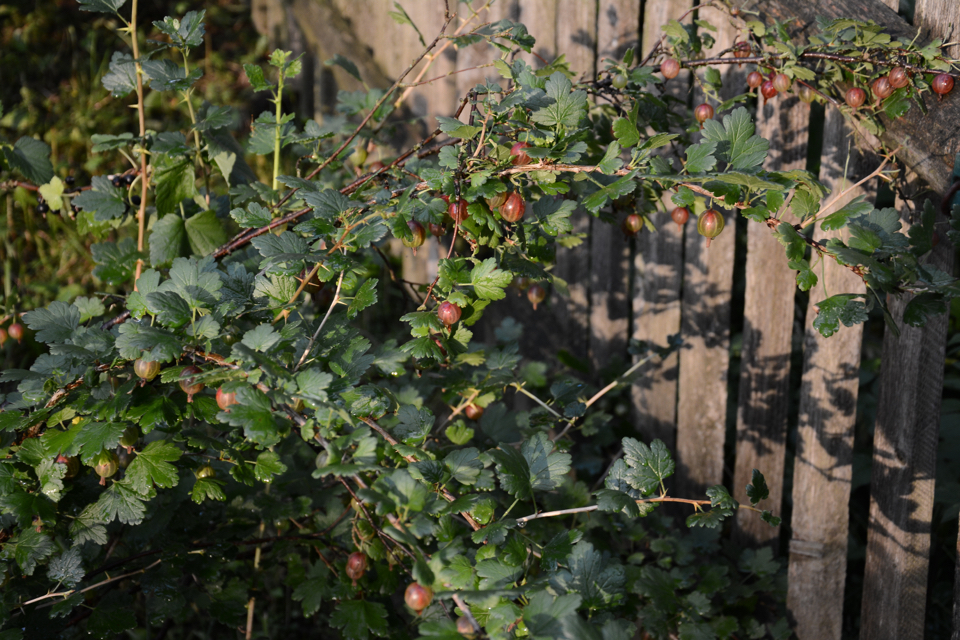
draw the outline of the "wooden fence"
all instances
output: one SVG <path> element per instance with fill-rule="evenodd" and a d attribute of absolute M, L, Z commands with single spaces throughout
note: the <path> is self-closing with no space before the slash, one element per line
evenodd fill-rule
<path fill-rule="evenodd" d="M 765 471 L 775 511 L 785 503 L 784 486 L 793 486 L 789 547 L 778 552 L 790 562 L 788 604 L 798 638 L 823 640 L 841 637 L 853 450 L 863 325 L 843 329 L 827 340 L 813 329 L 815 303 L 796 322 L 795 273 L 787 268 L 783 250 L 764 225 L 748 224 L 746 251 L 737 248 L 732 213 L 726 231 L 707 248 L 691 223 L 681 230 L 669 221 L 669 203 L 652 218 L 659 230 L 627 240 L 619 229 L 579 211 L 575 230 L 589 234 L 581 246 L 559 252 L 554 273 L 569 283 L 569 293 L 554 296 L 535 314 L 524 304 L 491 306 L 486 332 L 508 314 L 531 327 L 550 323 L 551 334 L 525 344 L 526 356 L 543 357 L 562 350 L 588 364 L 593 375 L 628 364 L 628 338 L 665 342 L 668 335 L 680 332 L 685 344 L 680 352 L 650 366 L 630 392 L 639 435 L 661 439 L 677 452 L 677 494 L 690 493 L 723 481 L 728 399 L 734 266 L 742 261 L 746 280 L 736 416 L 734 468 L 725 472 L 741 495 L 754 467 Z M 861 620 L 861 638 L 923 638 L 935 464 L 944 363 L 946 317 L 918 329 L 902 326 L 900 337 L 885 334 L 873 460 L 867 557 Z M 370 86 L 387 86 L 423 48 L 414 30 L 389 18 L 393 3 L 387 0 L 253 0 L 253 15 L 259 29 L 277 42 L 309 52 L 303 106 L 321 113 L 333 103 L 336 89 L 360 88 L 354 79 L 321 61 L 341 52 L 354 59 Z M 594 75 L 605 57 L 618 58 L 628 47 L 647 52 L 660 36 L 660 27 L 692 8 L 688 0 L 501 0 L 480 16 L 485 22 L 507 17 L 525 23 L 538 42 L 533 55 L 524 55 L 535 67 L 563 53 L 573 69 Z M 960 4 L 955 0 L 917 0 L 913 28 L 895 13 L 897 0 L 764 1 L 754 6 L 765 18 L 799 17 L 788 25 L 798 33 L 814 24 L 810 16 L 873 18 L 897 34 L 921 31 L 921 41 L 944 36 L 960 23 Z M 492 59 L 493 52 L 478 46 L 460 51 L 449 45 L 435 56 L 422 78 L 447 77 L 416 89 L 407 101 L 411 115 L 433 127 L 432 115 L 453 113 L 460 98 L 483 77 L 498 78 L 491 68 L 474 68 Z M 772 142 L 766 168 L 783 170 L 807 168 L 810 108 L 789 93 L 756 108 L 757 131 Z M 819 178 L 835 193 L 872 171 L 870 154 L 861 157 L 849 126 L 835 109 L 826 110 Z M 790 479 L 786 472 L 792 344 L 800 342 L 803 353 L 795 452 Z M 810 302 L 838 292 L 864 292 L 862 281 L 828 261 Z M 401 3 L 428 42 L 442 24 L 441 1 L 409 0 Z M 743 544 L 779 546 L 780 532 L 751 517 L 737 517 L 733 536 Z M 738 33 L 718 10 L 701 7 L 698 16 L 719 26 L 714 52 L 730 47 Z M 408 280 L 427 281 L 436 273 L 436 245 L 405 265 Z M 917 163 L 919 174 L 938 189 L 950 181 L 950 166 L 937 158 Z M 941 241 L 929 261 L 940 269 L 952 271 L 953 249 Z M 746 72 L 731 66 L 724 71 L 725 92 L 736 95 Z M 907 226 L 922 202 L 897 202 Z M 686 96 L 692 81 L 682 76 L 669 85 Z M 875 196 L 876 183 L 847 194 Z M 896 301 L 891 307 L 898 323 L 906 301 Z M 468 4 L 451 2 L 463 16 L 469 16 Z M 955 134 L 946 145 L 960 146 Z"/>

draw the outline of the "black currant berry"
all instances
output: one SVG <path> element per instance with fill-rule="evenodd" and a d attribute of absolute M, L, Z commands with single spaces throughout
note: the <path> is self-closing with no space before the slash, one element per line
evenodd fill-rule
<path fill-rule="evenodd" d="M 36 208 L 36 212 L 40 214 L 47 214 L 50 210 L 48 204 L 44 202 L 40 202 Z"/>

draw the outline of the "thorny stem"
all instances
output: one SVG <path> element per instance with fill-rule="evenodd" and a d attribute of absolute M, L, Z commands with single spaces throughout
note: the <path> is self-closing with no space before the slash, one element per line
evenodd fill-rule
<path fill-rule="evenodd" d="M 517 526 L 523 526 L 526 522 L 537 519 L 596 511 L 600 507 L 597 505 L 590 506 L 546 512 L 541 512 L 520 518 L 516 520 Z M 641 499 L 634 501 L 638 504 L 647 503 L 663 503 L 668 502 L 689 504 L 693 505 L 698 510 L 703 506 L 712 504 L 710 500 L 694 500 L 661 496 L 661 497 Z"/>
<path fill-rule="evenodd" d="M 129 27 L 133 57 L 135 62 L 137 106 L 141 143 L 146 134 L 144 97 L 143 86 L 143 71 L 140 59 L 138 42 L 137 23 L 138 0 L 133 0 Z M 136 290 L 137 284 L 142 271 L 143 260 L 140 256 L 144 250 L 146 219 L 145 213 L 147 202 L 148 189 L 147 158 L 146 149 L 140 148 L 141 201 L 137 216 L 138 224 L 138 256 L 136 264 L 134 279 L 134 290 Z"/>
<path fill-rule="evenodd" d="M 343 280 L 344 272 L 341 272 L 338 281 L 336 290 L 333 299 L 327 312 L 305 348 L 304 352 L 293 371 L 295 373 L 305 361 L 321 331 L 327 320 L 330 316 L 333 309 L 339 301 L 339 296 Z"/>

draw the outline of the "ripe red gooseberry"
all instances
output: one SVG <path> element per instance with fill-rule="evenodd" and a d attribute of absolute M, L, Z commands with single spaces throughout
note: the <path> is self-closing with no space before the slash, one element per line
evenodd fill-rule
<path fill-rule="evenodd" d="M 367 568 L 367 556 L 361 552 L 353 552 L 348 557 L 345 569 L 346 575 L 352 580 L 353 586 L 356 586 L 356 581 L 363 577 Z"/>
<path fill-rule="evenodd" d="M 673 58 L 667 58 L 662 62 L 660 70 L 665 79 L 671 79 L 677 76 L 680 70 L 680 65 L 679 61 Z"/>
<path fill-rule="evenodd" d="M 714 109 L 710 104 L 704 103 L 697 106 L 694 112 L 694 116 L 698 123 L 702 126 L 705 121 L 714 117 Z"/>
<path fill-rule="evenodd" d="M 890 84 L 888 78 L 885 76 L 881 76 L 874 80 L 871 85 L 871 90 L 878 101 L 882 100 L 888 97 L 893 93 L 894 89 Z"/>
<path fill-rule="evenodd" d="M 751 89 L 755 89 L 760 86 L 763 82 L 763 75 L 756 71 L 753 71 L 748 75 L 746 80 L 747 84 Z"/>
<path fill-rule="evenodd" d="M 461 223 L 469 217 L 467 201 L 461 199 L 455 202 L 451 202 L 448 207 L 448 213 L 453 220 L 458 223 Z"/>
<path fill-rule="evenodd" d="M 229 407 L 237 403 L 235 392 L 227 392 L 221 387 L 217 389 L 216 397 L 216 401 L 220 409 L 225 412 L 229 412 Z"/>
<path fill-rule="evenodd" d="M 484 408 L 472 403 L 465 407 L 464 412 L 467 418 L 474 421 L 478 421 L 482 416 L 484 412 Z"/>
<path fill-rule="evenodd" d="M 442 237 L 446 232 L 444 225 L 435 223 L 429 223 L 428 226 L 431 234 L 436 237 Z"/>
<path fill-rule="evenodd" d="M 10 338 L 14 339 L 15 341 L 19 342 L 23 339 L 24 335 L 24 327 L 19 323 L 15 322 L 9 325 L 8 331 Z M 952 78 L 951 80 L 951 88 L 952 86 Z"/>
<path fill-rule="evenodd" d="M 934 77 L 931 85 L 934 92 L 940 96 L 940 99 L 954 88 L 954 78 L 946 74 L 939 74 Z M 13 329 L 14 325 L 11 325 L 10 332 L 11 337 L 15 337 L 13 333 Z"/>
<path fill-rule="evenodd" d="M 866 98 L 866 94 L 864 90 L 858 87 L 854 87 L 847 90 L 845 94 L 845 102 L 851 107 L 855 109 L 861 106 L 864 102 Z"/>
<path fill-rule="evenodd" d="M 709 248 L 712 239 L 718 236 L 723 230 L 725 222 L 723 216 L 717 211 L 713 209 L 707 209 L 698 216 L 697 229 L 700 234 L 707 238 L 706 245 Z"/>
<path fill-rule="evenodd" d="M 504 220 L 512 223 L 518 221 L 523 218 L 525 210 L 525 202 L 522 196 L 516 192 L 512 192 L 506 198 L 499 208 L 499 213 Z"/>
<path fill-rule="evenodd" d="M 192 376 L 203 372 L 201 368 L 192 365 L 185 368 L 181 371 L 179 383 L 180 387 L 187 395 L 187 399 L 188 403 L 192 403 L 193 396 L 203 390 L 205 386 L 203 382 L 196 382 Z"/>
<path fill-rule="evenodd" d="M 641 216 L 635 213 L 627 215 L 622 224 L 622 229 L 626 235 L 633 236 L 642 230 L 643 224 L 643 220 Z"/>
<path fill-rule="evenodd" d="M 9 336 L 7 330 L 3 328 L 0 328 L 0 347 L 2 347 L 7 340 Z"/>
<path fill-rule="evenodd" d="M 531 157 L 523 150 L 531 146 L 525 142 L 516 142 L 511 148 L 510 154 L 512 164 L 516 166 L 530 164 L 531 162 Z"/>
<path fill-rule="evenodd" d="M 453 325 L 460 319 L 462 311 L 460 307 L 457 305 L 448 301 L 445 301 L 439 305 L 437 313 L 439 318 L 444 325 L 449 326 Z"/>
<path fill-rule="evenodd" d="M 897 66 L 890 70 L 888 77 L 888 80 L 891 87 L 897 89 L 906 87 L 910 82 L 910 78 L 906 70 L 902 67 Z"/>
<path fill-rule="evenodd" d="M 425 587 L 414 581 L 406 588 L 404 596 L 405 603 L 418 614 L 430 605 L 433 597 L 433 592 L 429 587 Z"/>
<path fill-rule="evenodd" d="M 763 82 L 761 86 L 760 91 L 764 99 L 764 105 L 767 100 L 776 96 L 778 92 L 774 85 L 772 81 L 768 80 Z"/>
<path fill-rule="evenodd" d="M 546 296 L 546 290 L 540 285 L 535 283 L 527 290 L 527 296 L 532 305 L 534 310 L 536 310 L 539 303 L 543 302 Z"/>
<path fill-rule="evenodd" d="M 750 57 L 751 53 L 752 53 L 750 44 L 746 42 L 739 42 L 734 45 L 733 52 L 734 58 L 741 58 Z"/>
<path fill-rule="evenodd" d="M 680 228 L 688 221 L 689 217 L 689 210 L 684 207 L 679 207 L 674 209 L 671 213 L 671 218 Z"/>

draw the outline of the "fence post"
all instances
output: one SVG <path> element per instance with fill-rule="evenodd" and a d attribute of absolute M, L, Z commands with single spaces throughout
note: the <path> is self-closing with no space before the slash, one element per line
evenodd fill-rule
<path fill-rule="evenodd" d="M 890 310 L 902 333 L 898 338 L 889 329 L 885 331 L 875 432 L 865 577 L 861 618 L 861 638 L 923 639 L 937 447 L 944 367 L 947 315 L 932 318 L 922 329 L 906 326 L 902 321 L 903 312 L 911 297 L 903 296 L 890 303 Z M 913 26 L 927 31 L 927 38 L 945 37 L 960 24 L 960 6 L 953 0 L 917 0 Z M 940 242 L 925 263 L 948 273 L 953 269 L 953 249 L 949 242 Z M 918 201 L 900 212 L 906 226 L 915 221 L 923 204 Z M 949 171 L 937 171 L 935 178 L 949 184 Z M 933 204 L 939 207 L 939 198 L 934 197 Z"/>
<path fill-rule="evenodd" d="M 770 509 L 780 512 L 782 494 L 789 391 L 789 374 L 796 285 L 794 272 L 788 268 L 783 248 L 764 224 L 749 224 L 743 340 L 738 407 L 736 456 L 733 485 L 735 498 L 743 499 L 745 486 L 750 483 L 753 468 L 761 470 L 766 477 L 770 492 Z M 758 109 L 758 133 L 771 142 L 765 167 L 769 170 L 804 169 L 806 165 L 809 110 L 793 93 L 777 96 Z M 735 542 L 747 545 L 767 543 L 776 550 L 779 527 L 771 527 L 746 510 L 738 510 L 734 533 Z"/>
<path fill-rule="evenodd" d="M 657 227 L 655 235 L 645 230 L 636 235 L 633 263 L 634 283 L 631 294 L 632 338 L 649 341 L 662 346 L 666 344 L 666 337 L 680 330 L 680 291 L 683 263 L 683 232 L 664 214 L 654 214 L 653 220 Z M 646 441 L 659 437 L 671 450 L 676 444 L 676 407 L 678 355 L 672 354 L 662 362 L 654 361 L 640 369 L 631 388 L 631 401 L 638 431 Z M 641 32 L 641 59 L 649 53 L 662 36 L 661 28 L 671 20 L 679 18 L 693 6 L 691 1 L 651 0 L 645 4 Z M 666 84 L 667 90 L 674 96 L 687 102 L 690 83 L 689 72 L 684 71 Z M 668 195 L 663 201 L 664 210 L 671 206 Z"/>
<path fill-rule="evenodd" d="M 705 247 L 705 239 L 696 232 L 695 219 L 691 218 L 685 226 L 681 333 L 684 343 L 679 354 L 679 379 L 676 446 L 678 467 L 677 495 L 688 496 L 702 494 L 708 487 L 722 482 L 727 409 L 731 305 L 736 237 L 734 219 L 729 220 L 730 228 L 712 241 L 709 249 Z M 715 47 L 704 55 L 711 56 L 730 47 L 739 33 L 727 13 L 708 7 L 700 10 L 700 17 L 717 27 Z M 722 71 L 721 99 L 731 98 L 742 91 L 747 70 L 727 64 Z M 702 92 L 695 90 L 695 103 L 702 101 Z M 674 225 L 669 218 L 664 217 L 664 226 Z"/>
<path fill-rule="evenodd" d="M 842 627 L 843 598 L 847 558 L 849 505 L 863 326 L 844 327 L 835 335 L 824 339 L 812 325 L 817 313 L 816 304 L 829 295 L 839 293 L 865 293 L 864 281 L 829 258 L 823 258 L 822 274 L 817 286 L 810 290 L 810 305 L 807 310 L 804 341 L 804 361 L 793 484 L 792 536 L 789 551 L 788 607 L 795 622 L 795 632 L 800 640 L 840 640 Z M 831 191 L 831 199 L 866 173 L 841 112 L 828 106 L 824 129 L 821 180 Z M 865 189 L 857 188 L 836 203 L 836 208 L 865 193 Z M 819 241 L 838 236 L 838 232 L 815 229 L 815 236 Z M 852 175 L 844 175 L 848 166 Z"/>

